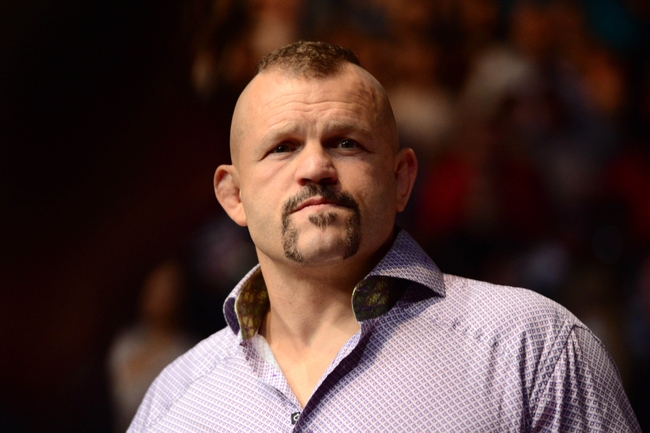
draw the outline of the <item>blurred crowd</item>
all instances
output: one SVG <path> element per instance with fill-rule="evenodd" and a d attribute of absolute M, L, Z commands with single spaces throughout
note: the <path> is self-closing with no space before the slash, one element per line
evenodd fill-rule
<path fill-rule="evenodd" d="M 647 409 L 650 399 L 650 161 L 650 2 L 642 0 L 509 0 L 190 0 L 185 3 L 184 28 L 191 41 L 191 66 L 188 78 L 198 98 L 215 104 L 231 104 L 253 75 L 257 61 L 271 50 L 300 39 L 324 40 L 352 48 L 362 63 L 387 89 L 397 119 L 402 145 L 414 148 L 419 158 L 419 176 L 411 202 L 398 221 L 419 241 L 443 271 L 497 283 L 530 288 L 563 303 L 597 334 L 615 359 L 642 426 L 649 427 Z M 195 321 L 205 334 L 217 331 L 221 300 L 256 259 L 246 233 L 219 216 L 199 231 L 188 255 L 188 276 L 194 292 Z"/>

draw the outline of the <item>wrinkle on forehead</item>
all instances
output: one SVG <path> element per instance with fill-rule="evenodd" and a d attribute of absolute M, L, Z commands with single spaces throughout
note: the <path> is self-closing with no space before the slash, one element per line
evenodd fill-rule
<path fill-rule="evenodd" d="M 234 112 L 231 126 L 230 143 L 231 156 L 233 164 L 237 165 L 241 143 L 246 137 L 246 132 L 250 129 L 255 127 L 260 115 L 270 108 L 264 104 L 274 107 L 282 105 L 283 100 L 291 101 L 293 94 L 289 92 L 282 94 L 271 100 L 263 100 L 270 86 L 276 85 L 281 86 L 292 81 L 314 82 L 314 94 L 319 94 L 318 82 L 338 79 L 347 74 L 354 76 L 356 81 L 351 94 L 356 95 L 365 110 L 372 113 L 373 120 L 387 129 L 387 133 L 391 135 L 391 142 L 395 142 L 395 151 L 399 147 L 398 143 L 397 130 L 393 114 L 386 92 L 379 82 L 369 73 L 357 65 L 348 64 L 335 75 L 325 78 L 302 78 L 288 72 L 275 68 L 263 71 L 251 80 L 238 99 Z M 290 109 L 301 110 L 300 105 L 293 104 Z"/>

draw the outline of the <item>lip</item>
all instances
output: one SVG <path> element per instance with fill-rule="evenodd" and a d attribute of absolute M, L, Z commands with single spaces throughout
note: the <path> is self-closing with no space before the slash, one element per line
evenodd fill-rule
<path fill-rule="evenodd" d="M 312 197 L 300 203 L 292 212 L 297 212 L 307 207 L 321 205 L 333 205 L 338 206 L 338 204 L 330 200 L 328 200 L 322 197 Z"/>

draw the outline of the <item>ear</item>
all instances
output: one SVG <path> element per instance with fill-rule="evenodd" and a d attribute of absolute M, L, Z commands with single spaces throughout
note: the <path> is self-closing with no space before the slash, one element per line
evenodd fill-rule
<path fill-rule="evenodd" d="M 395 160 L 395 165 L 396 187 L 397 197 L 396 195 L 397 212 L 400 212 L 404 210 L 411 194 L 416 179 L 418 164 L 414 151 L 410 148 L 403 148 L 398 151 Z"/>
<path fill-rule="evenodd" d="M 239 180 L 236 168 L 232 165 L 221 165 L 216 170 L 214 178 L 214 184 L 215 194 L 222 207 L 234 222 L 241 226 L 247 226 L 246 217 L 241 199 L 240 192 Z"/>

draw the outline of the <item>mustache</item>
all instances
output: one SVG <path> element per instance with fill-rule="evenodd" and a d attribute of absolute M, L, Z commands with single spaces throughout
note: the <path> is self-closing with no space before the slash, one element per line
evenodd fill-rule
<path fill-rule="evenodd" d="M 288 199 L 283 206 L 282 216 L 285 218 L 290 214 L 306 200 L 315 196 L 321 196 L 326 200 L 336 205 L 350 208 L 356 212 L 359 211 L 358 204 L 351 194 L 347 192 L 337 190 L 334 186 L 328 185 L 322 185 L 310 183 L 305 186 L 294 196 Z"/>

